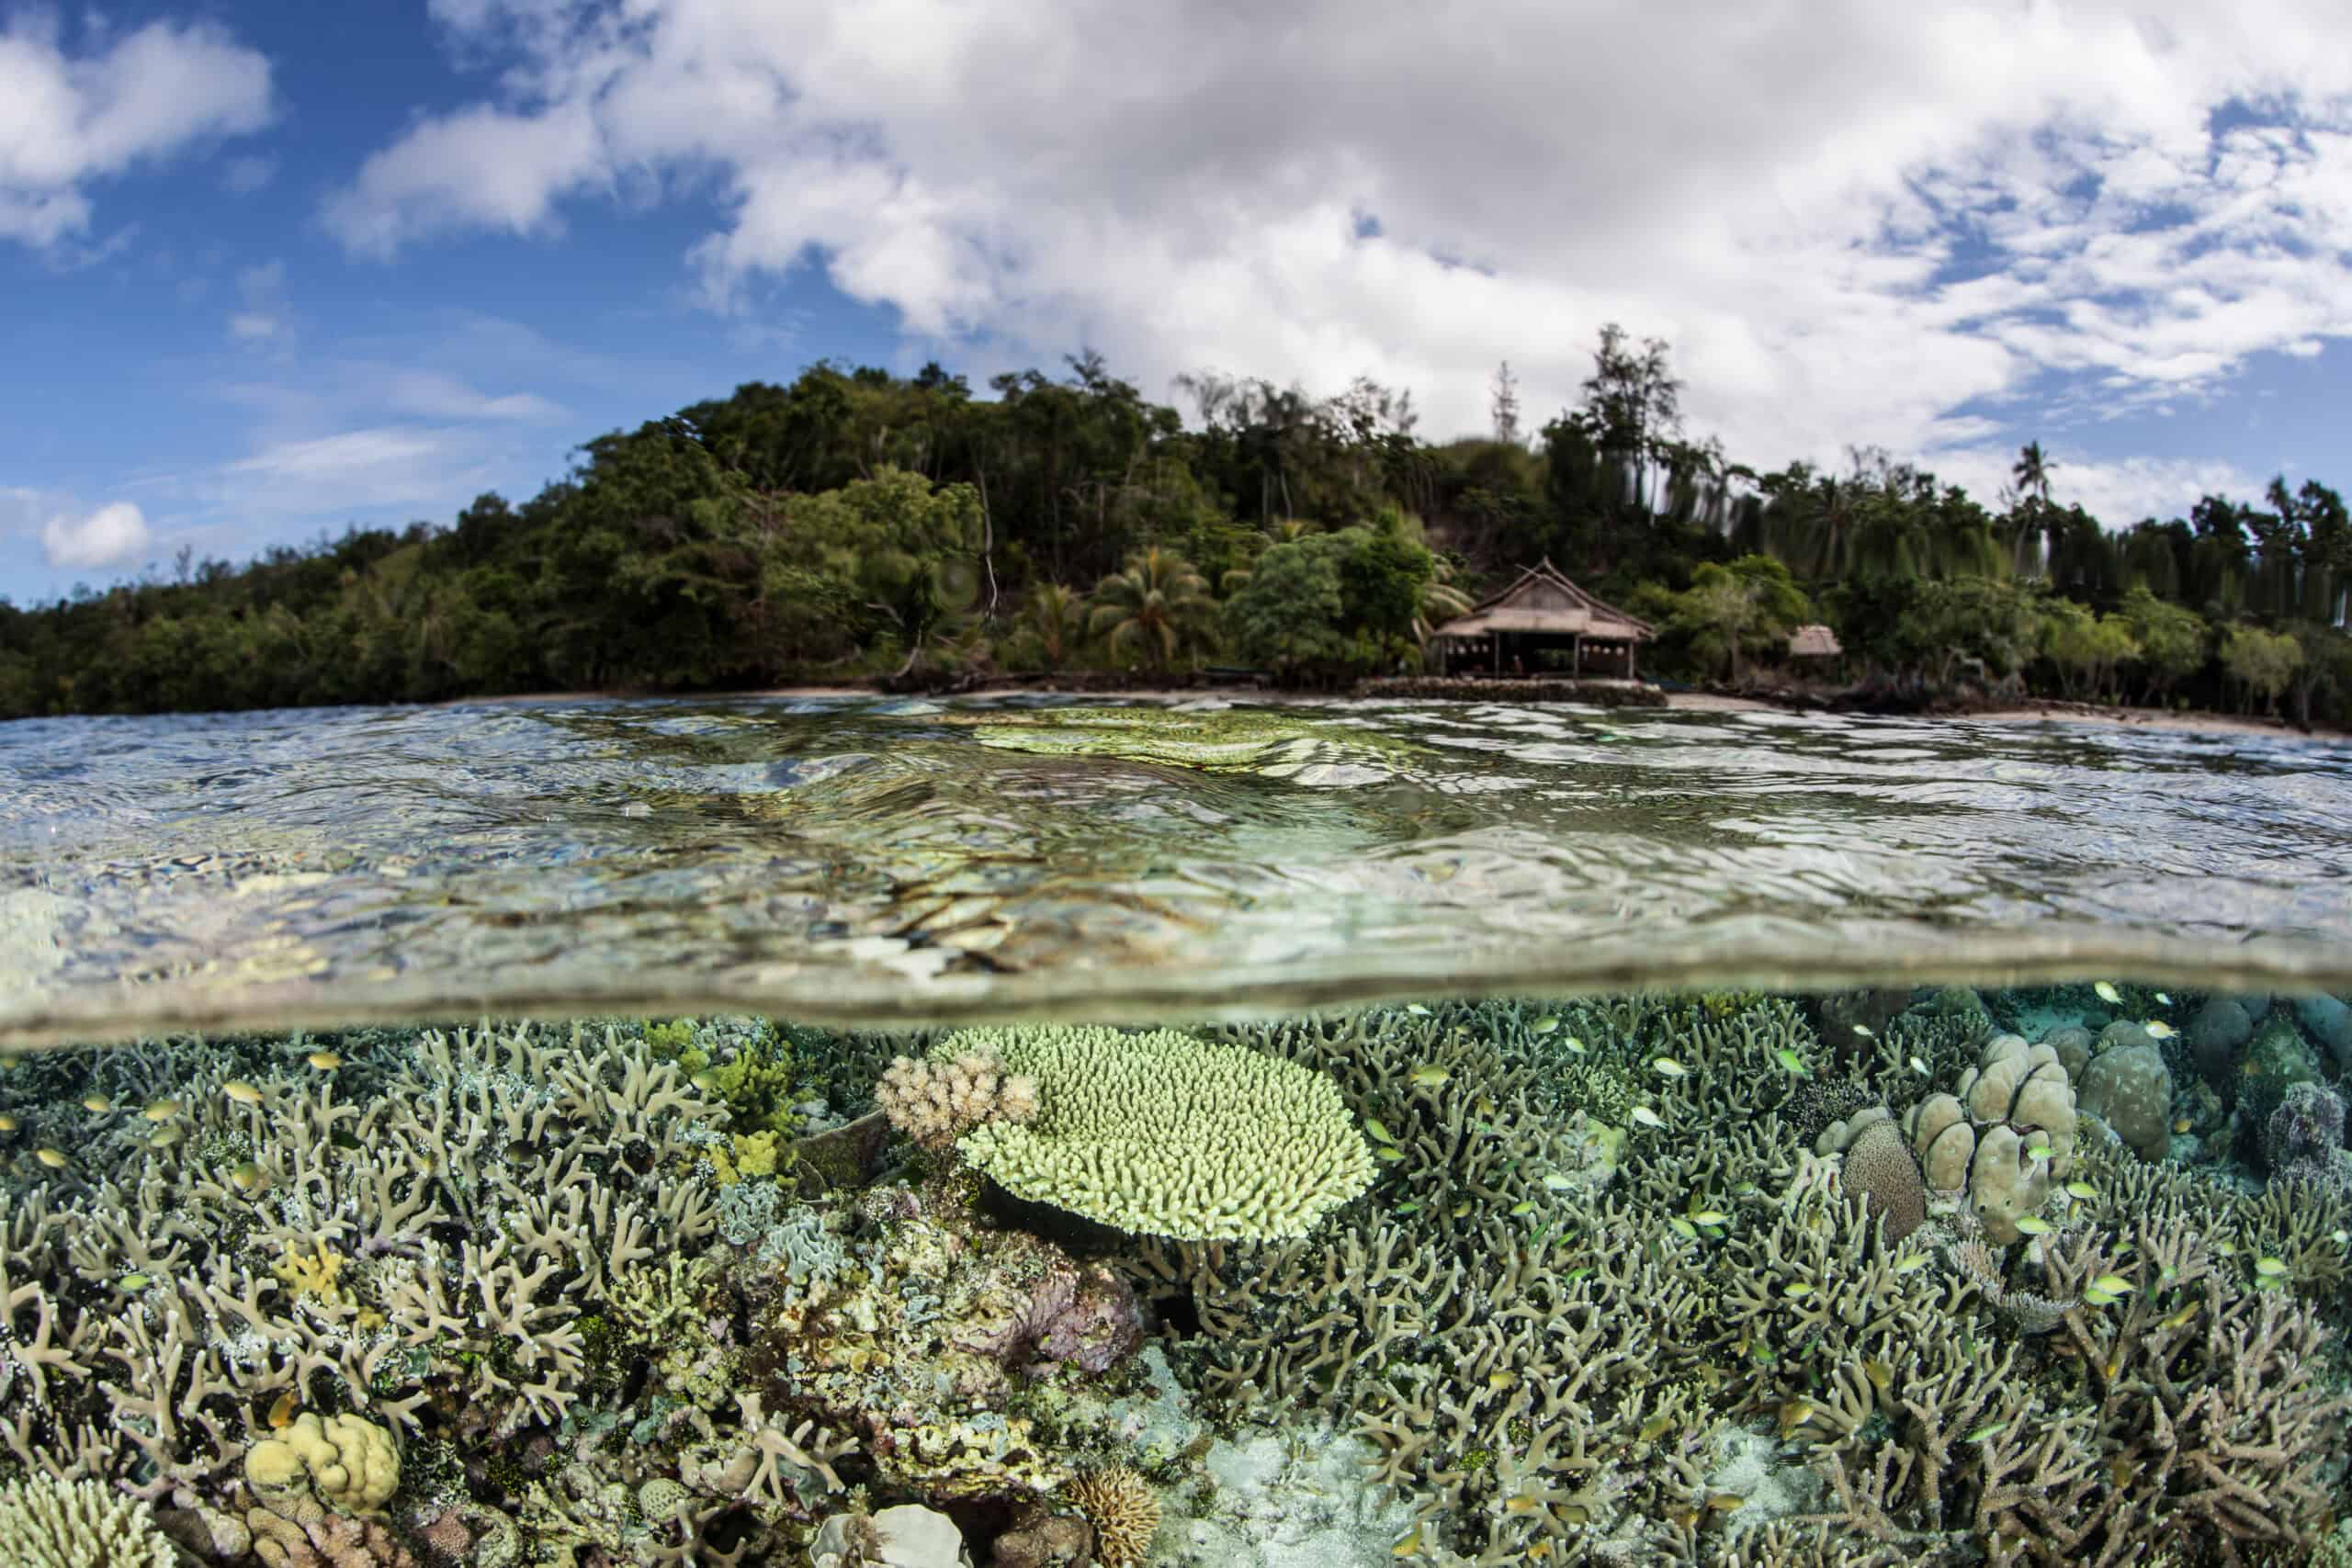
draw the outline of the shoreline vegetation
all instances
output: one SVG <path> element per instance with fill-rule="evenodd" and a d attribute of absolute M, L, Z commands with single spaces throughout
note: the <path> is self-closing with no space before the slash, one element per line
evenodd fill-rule
<path fill-rule="evenodd" d="M 1859 713 L 2018 712 L 2165 724 L 2185 711 L 2341 729 L 2352 724 L 2352 514 L 2330 487 L 2277 479 L 2253 502 L 2208 494 L 2184 516 L 2120 525 L 2052 500 L 2054 461 L 2033 442 L 1991 503 L 1879 450 L 1851 449 L 1847 469 L 1751 468 L 1686 428 L 1667 345 L 1604 327 L 1577 406 L 1528 432 L 1507 364 L 1493 380 L 1491 435 L 1433 443 L 1418 435 L 1411 394 L 1363 378 L 1330 397 L 1207 370 L 1174 379 L 1191 419 L 1079 354 L 1059 380 L 1035 370 L 994 377 L 986 397 L 934 364 L 910 377 L 820 362 L 784 387 L 761 382 L 583 445 L 571 472 L 520 504 L 485 493 L 454 517 L 272 547 L 243 567 L 181 550 L 168 570 L 25 607 L 0 601 L 0 718 L 435 702 L 535 693 L 724 694 L 806 686 L 944 693 L 1034 677 L 1092 692 L 1248 677 L 1285 693 L 1345 693 L 1379 678 L 1445 673 L 1432 633 L 1540 560 L 1654 630 L 1639 669 L 1668 685 Z M 1531 647 L 1524 675 L 1576 682 L 1584 671 Z"/>

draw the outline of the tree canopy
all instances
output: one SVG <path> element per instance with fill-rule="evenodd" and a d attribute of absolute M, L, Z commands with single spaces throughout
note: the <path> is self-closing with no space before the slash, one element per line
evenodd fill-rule
<path fill-rule="evenodd" d="M 2339 493 L 2312 479 L 2115 527 L 2052 497 L 2059 461 L 2029 441 L 1991 503 L 1881 451 L 1855 448 L 1838 472 L 1804 460 L 1759 470 L 1689 432 L 1669 345 L 1604 327 L 1578 401 L 1527 431 L 1516 377 L 1497 369 L 1490 437 L 1425 442 L 1409 392 L 1362 378 L 1328 394 L 1207 368 L 1176 378 L 1164 403 L 1081 352 L 1056 377 L 1035 369 L 996 377 L 982 394 L 934 363 L 910 376 L 827 362 L 586 441 L 571 470 L 524 502 L 485 493 L 451 518 L 272 547 L 244 566 L 180 553 L 172 570 L 21 608 L 0 602 L 0 716 L 434 700 L 535 690 L 685 691 L 991 670 L 1182 669 L 1236 660 L 1299 683 L 1329 684 L 1414 664 L 1432 626 L 1544 557 L 1601 596 L 1657 612 L 1669 634 L 1648 670 L 1737 680 L 1773 661 L 1799 617 L 1825 615 L 1847 648 L 1849 673 L 1899 686 L 2041 690 L 2105 700 L 2225 702 L 2342 722 L 2352 714 L 2352 659 L 2342 629 L 2352 588 L 2352 520 Z"/>

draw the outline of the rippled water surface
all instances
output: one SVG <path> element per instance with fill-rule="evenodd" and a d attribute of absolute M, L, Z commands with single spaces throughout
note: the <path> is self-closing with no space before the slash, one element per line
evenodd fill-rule
<path fill-rule="evenodd" d="M 1079 707 L 1039 698 L 898 703 L 851 699 L 597 702 L 19 722 L 0 728 L 0 1041 L 113 1038 L 151 1029 L 736 1006 L 840 1021 L 1059 1014 L 1145 1017 L 1388 997 L 1685 983 L 1780 985 L 2158 976 L 2172 983 L 2352 979 L 2352 747 L 2281 739 L 2041 725 L 1416 703 Z"/>

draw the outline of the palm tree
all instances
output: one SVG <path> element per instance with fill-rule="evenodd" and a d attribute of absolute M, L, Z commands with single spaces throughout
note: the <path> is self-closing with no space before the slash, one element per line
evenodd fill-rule
<path fill-rule="evenodd" d="M 2046 570 L 2047 556 L 2046 522 L 2052 509 L 2050 475 L 2057 465 L 2047 457 L 2037 440 L 2025 445 L 2011 469 L 2025 516 L 2015 531 L 2016 569 L 2021 576 L 2032 571 L 2034 555 L 2041 554 Z"/>
<path fill-rule="evenodd" d="M 1103 578 L 1093 592 L 1090 630 L 1104 636 L 1114 657 L 1130 647 L 1139 648 L 1151 669 L 1161 671 L 1190 645 L 1206 643 L 1216 607 L 1205 580 L 1179 554 L 1155 547 L 1131 556 L 1125 570 Z"/>
<path fill-rule="evenodd" d="M 1042 582 L 1033 588 L 1023 607 L 1023 617 L 1028 628 L 1036 634 L 1047 670 L 1057 670 L 1069 656 L 1084 626 L 1083 605 L 1078 593 L 1060 583 Z"/>

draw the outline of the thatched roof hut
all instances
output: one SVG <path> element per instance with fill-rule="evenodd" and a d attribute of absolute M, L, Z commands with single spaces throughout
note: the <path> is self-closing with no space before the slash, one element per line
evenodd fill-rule
<path fill-rule="evenodd" d="M 1623 657 L 1624 676 L 1634 676 L 1635 646 L 1657 637 L 1657 628 L 1582 590 L 1545 559 L 1464 615 L 1435 628 L 1432 638 L 1442 645 L 1450 663 L 1487 666 L 1495 674 L 1504 672 L 1507 662 L 1522 661 L 1530 652 L 1545 648 L 1567 647 L 1572 669 L 1580 669 L 1587 649 Z"/>
<path fill-rule="evenodd" d="M 1842 656 L 1842 647 L 1833 630 L 1826 625 L 1810 624 L 1796 627 L 1790 635 L 1788 651 L 1791 658 L 1805 658 L 1814 657 L 1833 659 Z"/>

